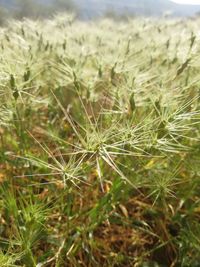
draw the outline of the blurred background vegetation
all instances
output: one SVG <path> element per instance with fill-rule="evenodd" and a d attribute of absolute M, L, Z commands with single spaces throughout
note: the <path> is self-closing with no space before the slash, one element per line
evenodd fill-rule
<path fill-rule="evenodd" d="M 104 16 L 109 17 L 116 19 L 123 19 L 132 16 L 152 16 L 183 17 L 193 16 L 198 14 L 200 9 L 200 5 L 180 5 L 173 2 L 169 0 L 123 0 L 125 1 L 118 0 L 34 0 L 0 0 L 0 22 L 1 24 L 7 20 L 9 20 L 12 18 L 21 19 L 25 17 L 35 18 L 46 17 L 51 16 L 57 12 L 72 12 L 76 14 L 78 18 L 85 20 L 92 19 Z"/>
<path fill-rule="evenodd" d="M 17 19 L 21 19 L 25 17 L 34 18 L 46 17 L 50 16 L 56 12 L 66 11 L 79 13 L 78 12 L 78 8 L 77 7 L 72 0 L 56 0 L 44 1 L 22 0 L 16 0 L 14 1 L 11 0 L 7 1 L 0 1 L 0 24 L 4 23 L 7 20 L 12 18 Z"/>

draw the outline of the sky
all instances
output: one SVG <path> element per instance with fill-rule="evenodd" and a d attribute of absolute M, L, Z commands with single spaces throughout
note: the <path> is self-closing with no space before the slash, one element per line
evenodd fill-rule
<path fill-rule="evenodd" d="M 200 0 L 170 0 L 173 2 L 180 4 L 185 4 L 196 5 L 200 5 Z"/>

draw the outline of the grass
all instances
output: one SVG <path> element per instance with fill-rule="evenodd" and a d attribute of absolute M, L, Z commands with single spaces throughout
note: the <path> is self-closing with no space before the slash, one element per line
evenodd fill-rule
<path fill-rule="evenodd" d="M 13 20 L 0 30 L 0 179 L 1 186 L 0 205 L 1 234 L 0 241 L 0 266 L 25 266 L 30 267 L 61 266 L 132 266 L 136 267 L 199 266 L 200 256 L 200 199 L 199 194 L 200 170 L 199 166 L 200 154 L 199 63 L 200 65 L 198 19 L 177 20 L 147 19 L 138 18 L 122 22 L 104 19 L 94 22 L 81 22 L 74 20 L 73 16 L 59 14 L 50 20 L 32 21 L 27 19 L 21 22 Z"/>

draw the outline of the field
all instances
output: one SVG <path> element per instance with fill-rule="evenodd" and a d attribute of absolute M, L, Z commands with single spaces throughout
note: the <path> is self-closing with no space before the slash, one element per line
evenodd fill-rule
<path fill-rule="evenodd" d="M 0 220 L 0 266 L 55 267 L 131 266 L 136 267 L 198 267 L 200 260 L 200 79 L 200 42 L 199 19 L 174 20 L 136 18 L 131 20 L 117 22 L 110 19 L 104 19 L 94 22 L 77 22 L 72 15 L 60 15 L 48 20 L 32 21 L 27 19 L 23 21 L 12 21 L 0 29 Z"/>

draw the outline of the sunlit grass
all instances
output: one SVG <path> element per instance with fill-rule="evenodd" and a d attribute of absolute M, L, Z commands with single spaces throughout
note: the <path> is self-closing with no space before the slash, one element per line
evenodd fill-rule
<path fill-rule="evenodd" d="M 149 19 L 138 18 L 118 22 L 107 19 L 91 22 L 76 21 L 73 15 L 57 14 L 54 18 L 43 21 L 38 20 L 10 21 L 0 32 L 0 178 L 1 188 L 0 207 L 1 213 L 0 266 L 25 266 L 29 267 L 56 266 L 139 266 L 143 267 L 158 266 L 198 266 L 200 260 L 199 253 L 200 230 L 198 230 L 200 206 L 199 192 L 200 172 L 200 127 L 199 123 L 200 119 L 199 36 L 198 19 L 179 20 Z"/>

